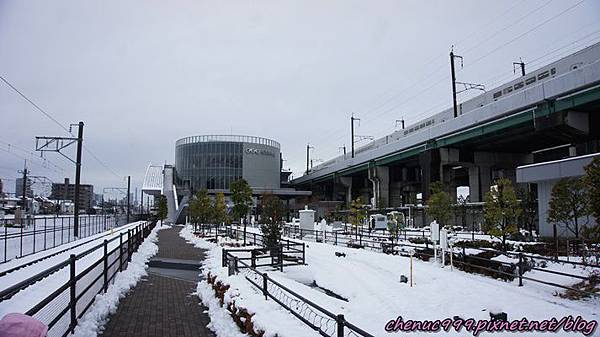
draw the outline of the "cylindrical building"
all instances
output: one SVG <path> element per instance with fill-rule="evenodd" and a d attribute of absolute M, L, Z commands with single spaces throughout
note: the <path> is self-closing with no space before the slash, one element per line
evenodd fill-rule
<path fill-rule="evenodd" d="M 195 191 L 202 189 L 228 191 L 231 183 L 241 178 L 245 179 L 251 187 L 261 189 L 280 189 L 280 144 L 275 141 L 260 137 L 236 135 L 202 135 L 182 138 L 176 142 L 175 164 L 178 181 L 190 186 Z"/>

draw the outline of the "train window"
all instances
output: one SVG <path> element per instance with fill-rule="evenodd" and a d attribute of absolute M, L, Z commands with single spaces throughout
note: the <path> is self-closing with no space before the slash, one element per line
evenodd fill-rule
<path fill-rule="evenodd" d="M 550 72 L 551 75 L 555 75 L 556 73 L 556 68 L 552 68 L 551 67 Z"/>
<path fill-rule="evenodd" d="M 410 131 L 404 131 L 404 135 L 407 135 L 409 132 Z"/>
<path fill-rule="evenodd" d="M 424 128 L 425 127 L 425 123 L 422 123 L 420 126 L 420 128 Z"/>
<path fill-rule="evenodd" d="M 536 82 L 536 78 L 535 76 L 527 79 L 526 78 L 525 84 L 528 85 L 529 85 Z"/>
<path fill-rule="evenodd" d="M 496 99 L 502 96 L 502 91 L 499 91 L 493 94 L 493 98 Z"/>
<path fill-rule="evenodd" d="M 549 71 L 545 71 L 541 73 L 537 76 L 538 81 L 539 80 L 541 80 L 549 76 Z"/>
<path fill-rule="evenodd" d="M 408 130 L 410 131 L 409 132 L 411 133 L 416 129 L 412 128 Z"/>
<path fill-rule="evenodd" d="M 524 83 L 522 82 L 520 82 L 518 83 L 513 86 L 514 90 L 517 90 L 523 87 L 524 87 Z"/>
<path fill-rule="evenodd" d="M 426 126 L 432 125 L 431 124 L 431 122 L 433 121 L 430 120 L 426 122 Z"/>
<path fill-rule="evenodd" d="M 513 91 L 513 88 L 512 87 L 508 87 L 504 89 L 503 92 L 505 94 L 507 94 Z"/>

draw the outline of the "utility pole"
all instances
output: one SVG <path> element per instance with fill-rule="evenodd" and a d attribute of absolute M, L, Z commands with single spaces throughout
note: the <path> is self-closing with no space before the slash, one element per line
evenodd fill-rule
<path fill-rule="evenodd" d="M 344 144 L 343 146 L 338 148 L 338 150 L 342 149 L 343 151 L 344 160 L 346 157 L 346 147 Z"/>
<path fill-rule="evenodd" d="M 395 127 L 397 127 L 399 122 L 401 123 L 401 129 L 405 129 L 405 123 L 404 119 L 399 119 L 401 120 L 395 120 Z"/>
<path fill-rule="evenodd" d="M 360 121 L 360 119 L 355 117 L 354 116 L 352 113 L 351 120 L 351 156 L 353 159 L 355 154 L 354 145 L 355 141 L 354 140 L 354 121 Z"/>
<path fill-rule="evenodd" d="M 127 218 L 127 223 L 130 223 L 130 180 L 131 176 L 128 176 L 127 181 Z"/>
<path fill-rule="evenodd" d="M 516 73 L 516 66 L 519 66 L 521 70 L 521 75 L 524 76 L 525 76 L 526 72 L 525 71 L 525 63 L 520 58 L 520 62 L 513 62 L 513 73 Z"/>
<path fill-rule="evenodd" d="M 453 107 L 454 117 L 454 118 L 458 117 L 457 100 L 456 79 L 455 70 L 455 66 L 454 62 L 455 58 L 459 58 L 461 61 L 461 68 L 462 66 L 463 58 L 460 56 L 454 54 L 452 49 L 450 53 L 451 74 L 452 80 Z"/>
<path fill-rule="evenodd" d="M 81 167 L 82 146 L 83 138 L 83 127 L 84 123 L 80 121 L 78 124 L 77 149 L 76 158 L 76 168 L 74 198 L 75 198 L 74 213 L 75 213 L 74 220 L 74 236 L 77 237 L 79 230 L 79 220 L 80 198 L 80 189 Z"/>
<path fill-rule="evenodd" d="M 80 190 L 81 166 L 82 154 L 83 132 L 84 123 L 80 121 L 78 124 L 70 124 L 69 133 L 71 133 L 71 129 L 74 125 L 78 127 L 78 134 L 77 138 L 73 137 L 48 137 L 44 136 L 40 137 L 36 137 L 36 151 L 45 152 L 57 152 L 76 165 L 75 179 L 74 214 L 74 224 L 73 233 L 75 237 L 78 237 L 79 229 L 79 216 L 80 202 L 79 198 Z M 76 143 L 77 150 L 76 155 L 76 160 L 74 160 L 60 151 L 75 143 Z"/>
<path fill-rule="evenodd" d="M 311 144 L 307 144 L 306 151 L 306 174 L 308 174 L 310 170 L 309 166 L 310 162 L 310 149 L 314 149 L 315 148 L 309 145 Z"/>
<path fill-rule="evenodd" d="M 23 174 L 22 179 L 22 197 L 23 211 L 23 215 L 26 215 L 28 209 L 27 200 L 27 175 L 28 173 L 26 161 L 25 159 L 24 167 L 23 171 L 20 172 Z"/>
<path fill-rule="evenodd" d="M 141 216 L 143 213 L 143 188 L 140 192 L 140 202 L 139 204 L 140 212 L 139 212 Z"/>

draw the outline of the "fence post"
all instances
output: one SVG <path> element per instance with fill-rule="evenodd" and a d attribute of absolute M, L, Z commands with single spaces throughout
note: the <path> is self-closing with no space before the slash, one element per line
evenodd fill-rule
<path fill-rule="evenodd" d="M 233 257 L 234 265 L 234 271 L 236 275 L 239 272 L 238 267 L 238 257 L 236 256 Z"/>
<path fill-rule="evenodd" d="M 76 255 L 71 253 L 69 260 L 70 270 L 70 277 L 69 281 L 70 287 L 70 300 L 69 304 L 70 308 L 70 324 L 69 329 L 72 333 L 77 324 L 76 305 L 76 277 L 75 273 Z"/>
<path fill-rule="evenodd" d="M 20 257 L 24 256 L 23 255 L 23 229 L 25 225 L 24 222 L 27 220 L 23 221 L 22 219 L 21 223 L 20 236 Z"/>
<path fill-rule="evenodd" d="M 4 226 L 4 262 L 8 261 L 7 260 L 7 223 L 5 223 Z"/>
<path fill-rule="evenodd" d="M 35 218 L 33 220 L 33 253 L 35 253 L 36 249 L 36 222 L 37 222 Z"/>
<path fill-rule="evenodd" d="M 279 251 L 279 257 L 280 271 L 283 272 L 283 245 L 281 245 Z"/>
<path fill-rule="evenodd" d="M 46 239 L 47 233 L 47 219 L 45 216 L 44 221 L 44 250 L 46 250 L 47 238 Z"/>
<path fill-rule="evenodd" d="M 267 277 L 267 273 L 264 273 L 262 274 L 263 278 L 263 293 L 265 297 L 265 300 L 267 300 L 268 296 Z"/>
<path fill-rule="evenodd" d="M 519 281 L 519 285 L 520 287 L 523 286 L 522 278 L 523 272 L 523 257 L 522 253 L 519 253 L 519 262 L 518 267 Z"/>
<path fill-rule="evenodd" d="M 222 267 L 226 267 L 227 266 L 226 263 L 226 249 L 224 248 L 222 248 Z"/>
<path fill-rule="evenodd" d="M 251 250 L 251 266 L 252 268 L 256 268 L 256 252 L 255 250 Z"/>
<path fill-rule="evenodd" d="M 123 260 L 122 258 L 123 254 L 123 232 L 119 233 L 119 271 L 122 272 Z"/>
<path fill-rule="evenodd" d="M 337 245 L 337 240 L 338 242 L 337 237 L 337 232 L 338 231 L 334 232 L 335 242 L 334 240 L 334 245 Z"/>
<path fill-rule="evenodd" d="M 302 264 L 305 264 L 305 244 L 303 241 L 302 246 Z"/>
<path fill-rule="evenodd" d="M 336 316 L 337 328 L 337 337 L 344 337 L 344 320 L 345 322 L 344 316 L 343 314 L 339 314 Z"/>
<path fill-rule="evenodd" d="M 132 251 L 131 253 L 132 247 L 131 249 L 132 243 L 132 231 L 130 228 L 128 231 L 128 240 L 127 257 L 127 261 L 129 262 L 131 261 L 131 257 Z"/>
<path fill-rule="evenodd" d="M 108 240 L 105 239 L 104 242 L 104 262 L 104 271 L 103 269 L 104 275 L 104 293 L 108 292 L 107 291 L 108 283 Z"/>

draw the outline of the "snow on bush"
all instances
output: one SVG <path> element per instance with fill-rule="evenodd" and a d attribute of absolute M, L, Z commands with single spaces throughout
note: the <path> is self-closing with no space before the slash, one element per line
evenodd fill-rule
<path fill-rule="evenodd" d="M 114 283 L 109 286 L 106 293 L 97 295 L 94 302 L 87 312 L 78 323 L 73 336 L 80 337 L 96 336 L 100 330 L 101 331 L 107 320 L 108 316 L 116 312 L 120 299 L 124 297 L 128 291 L 136 285 L 142 277 L 147 275 L 147 264 L 150 258 L 158 252 L 158 231 L 169 227 L 157 225 L 140 246 L 137 252 L 133 253 L 131 260 L 124 271 L 117 274 Z"/>

